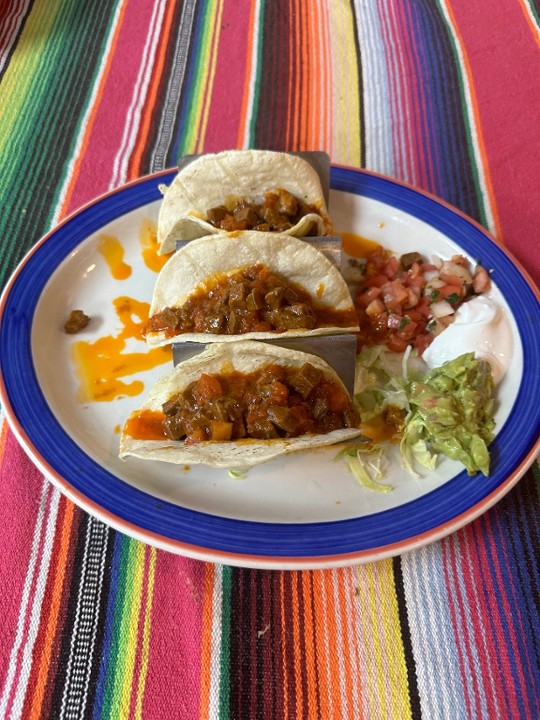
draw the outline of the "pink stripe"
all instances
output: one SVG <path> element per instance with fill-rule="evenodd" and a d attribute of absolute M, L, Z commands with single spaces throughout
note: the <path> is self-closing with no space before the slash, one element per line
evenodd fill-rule
<path fill-rule="evenodd" d="M 136 85 L 154 5 L 144 0 L 131 0 L 126 10 L 119 33 L 118 42 L 101 97 L 97 99 L 98 107 L 88 143 L 67 211 L 71 212 L 89 200 L 107 191 L 113 172 L 114 161 L 122 142 L 123 133 L 132 99 L 133 89 Z M 111 124 L 110 117 L 115 117 L 115 122 Z"/>
<path fill-rule="evenodd" d="M 519 4 L 513 0 L 501 0 L 495 3 L 476 3 L 469 0 L 452 0 L 452 9 L 467 51 L 478 108 L 484 144 L 489 162 L 489 172 L 497 205 L 498 216 L 504 240 L 540 286 L 540 254 L 531 252 L 532 240 L 537 235 L 540 204 L 537 191 L 540 162 L 540 126 L 538 110 L 540 106 L 540 84 L 538 80 L 538 47 Z"/>
<path fill-rule="evenodd" d="M 450 566 L 452 571 L 447 575 L 447 585 L 452 587 L 452 595 L 448 600 L 456 630 L 456 648 L 465 647 L 465 656 L 472 657 L 471 647 L 475 648 L 481 672 L 482 685 L 486 690 L 486 706 L 490 716 L 495 716 L 509 704 L 512 717 L 519 715 L 520 709 L 515 701 L 519 695 L 526 702 L 525 680 L 520 664 L 514 670 L 508 654 L 509 645 L 515 657 L 520 657 L 513 625 L 515 619 L 508 604 L 507 596 L 499 590 L 506 587 L 502 575 L 499 559 L 502 548 L 496 543 L 490 527 L 492 518 L 485 514 L 482 519 L 464 529 L 443 545 L 443 560 L 446 574 Z M 481 716 L 477 678 L 475 674 L 470 679 L 466 672 L 466 664 L 460 651 L 460 666 L 464 688 L 468 687 L 472 678 L 473 692 L 466 695 L 465 700 L 471 717 Z M 484 637 L 478 624 L 474 625 L 471 639 L 467 630 L 468 609 L 473 608 L 475 615 L 486 631 Z M 495 597 L 500 597 L 502 605 L 501 612 L 492 612 L 492 605 Z M 496 691 L 489 680 L 490 669 L 497 676 Z M 465 588 L 461 591 L 457 577 L 462 579 Z M 505 634 L 501 617 L 505 619 L 507 630 Z M 471 704 L 476 704 L 475 710 L 471 710 Z M 489 554 L 486 545 L 486 540 L 490 547 Z M 490 572 L 486 574 L 486 568 L 490 568 Z"/>
<path fill-rule="evenodd" d="M 393 133 L 395 158 L 402 158 L 401 171 L 405 180 L 420 185 L 421 179 L 417 165 L 417 161 L 421 148 L 418 143 L 423 134 L 414 131 L 414 110 L 417 100 L 412 81 L 414 76 L 413 61 L 412 55 L 407 51 L 408 43 L 407 37 L 404 39 L 400 31 L 404 21 L 399 16 L 401 12 L 400 5 L 391 0 L 388 4 L 388 12 L 391 26 L 389 32 L 389 43 L 395 43 L 397 47 L 397 55 L 390 67 L 390 72 L 395 75 L 395 84 L 400 87 L 399 93 L 391 95 L 391 102 L 398 103 L 393 111 L 395 132 Z"/>
<path fill-rule="evenodd" d="M 498 526 L 500 519 L 498 509 L 491 514 L 487 514 L 480 520 L 488 527 L 478 531 L 479 536 L 477 545 L 481 548 L 482 558 L 476 556 L 477 567 L 476 572 L 486 578 L 486 600 L 492 599 L 499 594 L 502 600 L 502 610 L 490 615 L 495 616 L 498 622 L 496 636 L 501 641 L 493 644 L 493 663 L 500 657 L 501 646 L 509 642 L 514 656 L 517 661 L 513 673 L 507 653 L 504 654 L 510 668 L 507 673 L 503 673 L 503 688 L 506 684 L 505 696 L 514 699 L 519 696 L 527 706 L 527 679 L 524 673 L 524 659 L 518 645 L 515 627 L 518 619 L 509 604 L 509 598 L 513 595 L 513 601 L 518 605 L 513 586 L 508 587 L 502 574 L 502 566 L 510 566 L 511 560 L 508 555 L 508 543 L 497 543 L 491 528 L 493 520 Z M 525 628 L 520 623 L 519 632 L 522 638 L 526 636 Z M 485 573 L 485 568 L 491 565 L 496 572 Z M 508 640 L 504 636 L 503 621 L 507 628 Z M 517 682 L 508 687 L 510 679 L 517 677 Z M 489 542 L 490 556 L 489 558 L 485 539 Z M 528 707 L 528 717 L 536 717 Z M 512 710 L 519 715 L 519 706 Z M 503 587 L 504 593 L 497 589 Z"/>
<path fill-rule="evenodd" d="M 0 505 L 0 544 L 2 548 L 0 555 L 0 587 L 4 588 L 0 595 L 0 615 L 2 623 L 2 641 L 5 648 L 13 647 L 20 609 L 20 603 L 28 567 L 28 560 L 31 550 L 39 501 L 42 494 L 43 478 L 39 472 L 27 459 L 11 431 L 3 427 L 6 434 L 6 444 L 3 456 L 0 460 L 0 485 L 2 489 L 2 501 Z M 9 652 L 0 653 L 0 687 L 3 686 L 8 669 Z M 28 608 L 31 608 L 35 585 L 34 583 L 29 598 Z M 25 619 L 25 630 L 22 647 L 27 633 L 27 626 L 29 615 Z M 17 602 L 9 602 L 14 597 Z M 39 538 L 41 547 L 43 538 Z M 13 518 L 17 518 L 17 522 L 13 522 Z"/>
<path fill-rule="evenodd" d="M 165 718 L 199 718 L 201 650 L 203 629 L 202 622 L 204 595 L 204 564 L 162 551 L 157 554 L 155 576 L 152 630 L 150 641 L 148 671 L 145 688 L 142 714 L 145 720 L 161 720 Z M 176 714 L 171 714 L 172 707 L 176 707 Z M 205 628 L 205 632 L 210 632 L 210 628 Z"/>
<path fill-rule="evenodd" d="M 238 136 L 247 62 L 249 22 L 251 4 L 250 0 L 224 0 L 224 4 L 219 41 L 216 70 L 212 92 L 211 103 L 205 139 L 205 152 L 212 152 L 237 147 Z"/>

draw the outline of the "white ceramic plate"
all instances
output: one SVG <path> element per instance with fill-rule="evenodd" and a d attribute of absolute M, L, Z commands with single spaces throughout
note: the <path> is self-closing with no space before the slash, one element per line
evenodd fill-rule
<path fill-rule="evenodd" d="M 205 560 L 255 567 L 282 568 L 326 567 L 368 561 L 397 554 L 446 535 L 479 515 L 504 495 L 531 463 L 538 443 L 540 354 L 537 340 L 540 314 L 537 294 L 514 261 L 480 226 L 450 207 L 419 191 L 368 172 L 332 167 L 330 211 L 336 230 L 354 232 L 401 253 L 415 250 L 444 257 L 460 252 L 490 268 L 494 285 L 490 295 L 506 309 L 512 327 L 514 350 L 510 368 L 498 389 L 497 436 L 492 446 L 492 474 L 469 478 L 461 466 L 445 458 L 434 471 L 416 480 L 402 469 L 397 456 L 392 456 L 387 479 L 394 492 L 383 494 L 365 490 L 336 458 L 336 448 L 316 450 L 282 458 L 251 469 L 246 479 L 233 479 L 224 471 L 197 466 L 191 468 L 118 457 L 118 429 L 167 365 L 124 378 L 144 385 L 143 394 L 102 402 L 82 403 L 77 400 L 79 385 L 71 355 L 71 344 L 81 341 L 93 342 L 103 335 L 118 335 L 121 329 L 112 301 L 121 295 L 149 303 L 157 274 L 143 263 L 141 238 L 148 223 L 156 223 L 160 200 L 158 185 L 173 179 L 171 171 L 143 178 L 92 202 L 45 237 L 24 259 L 6 289 L 1 304 L 0 348 L 2 360 L 1 398 L 9 421 L 31 458 L 60 489 L 82 507 L 123 532 L 163 548 Z M 119 239 L 132 272 L 126 280 L 115 280 L 98 247 L 103 234 Z M 61 332 L 68 310 L 81 307 L 93 319 L 88 328 L 74 337 Z M 124 352 L 147 352 L 143 342 L 128 341 Z"/>

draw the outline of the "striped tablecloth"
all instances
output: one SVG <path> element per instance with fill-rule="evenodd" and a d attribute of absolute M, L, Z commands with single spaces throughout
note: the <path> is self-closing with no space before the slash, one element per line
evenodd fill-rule
<path fill-rule="evenodd" d="M 100 0 L 0 0 L 0 272 L 2 285 L 28 249 L 63 217 L 90 199 L 133 178 L 174 165 L 181 154 L 237 147 L 326 150 L 334 163 L 368 168 L 429 190 L 467 213 L 501 239 L 536 281 L 540 280 L 538 241 L 540 142 L 540 6 L 537 0 L 201 0 Z M 241 569 L 177 557 L 124 536 L 84 513 L 52 487 L 26 457 L 2 417 L 0 441 L 0 718 L 235 718 L 426 718 L 540 718 L 540 473 L 535 465 L 499 504 L 470 525 L 443 540 L 394 559 L 345 568 L 296 572 Z"/>

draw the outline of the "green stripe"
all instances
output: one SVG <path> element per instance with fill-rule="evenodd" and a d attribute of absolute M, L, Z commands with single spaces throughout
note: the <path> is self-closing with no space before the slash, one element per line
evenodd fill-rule
<path fill-rule="evenodd" d="M 29 247 L 50 227 L 73 152 L 84 113 L 80 109 L 88 106 L 91 88 L 97 77 L 100 59 L 107 44 L 118 0 L 96 4 L 80 3 L 76 0 L 63 0 L 56 5 L 58 10 L 48 30 L 41 23 L 42 14 L 50 11 L 47 3 L 42 1 L 35 4 L 25 29 L 27 33 L 17 47 L 10 62 L 16 67 L 22 62 L 25 69 L 30 71 L 28 83 L 23 86 L 13 86 L 9 72 L 5 74 L 0 89 L 0 106 L 11 107 L 12 116 L 3 113 L 4 128 L 8 129 L 13 120 L 18 131 L 10 133 L 0 150 L 0 163 L 4 169 L 4 210 L 0 218 L 0 234 L 13 238 L 12 242 L 3 244 L 0 254 L 0 284 Z M 23 61 L 25 49 L 33 44 L 40 51 L 39 35 L 43 31 L 48 40 L 39 53 L 37 63 L 30 57 L 26 66 Z M 18 159 L 18 163 L 9 162 L 14 154 Z"/>
<path fill-rule="evenodd" d="M 207 69 L 208 53 L 214 17 L 210 10 L 214 8 L 213 0 L 206 0 L 201 10 L 202 15 L 200 28 L 200 32 L 194 43 L 194 67 L 187 100 L 187 107 L 186 120 L 184 124 L 185 130 L 181 139 L 179 156 L 194 152 L 197 141 L 197 136 L 200 126 L 200 114 L 204 98 L 205 80 Z"/>
<path fill-rule="evenodd" d="M 255 136 L 257 120 L 257 110 L 259 107 L 259 100 L 261 87 L 262 63 L 264 35 L 264 24 L 265 0 L 259 0 L 260 7 L 259 12 L 260 21 L 258 27 L 256 65 L 252 107 L 253 109 L 251 117 L 249 121 L 249 136 L 248 143 L 249 147 L 256 147 L 255 142 Z"/>
<path fill-rule="evenodd" d="M 436 0 L 440 15 L 448 30 L 448 36 L 454 57 L 461 102 L 462 115 L 466 131 L 465 134 L 473 181 L 478 205 L 479 217 L 477 218 L 480 223 L 486 227 L 488 226 L 488 215 L 486 211 L 486 201 L 480 181 L 480 174 L 473 142 L 473 129 L 471 126 L 468 108 L 468 100 L 465 89 L 465 84 L 463 76 L 464 70 L 462 67 L 458 50 L 452 27 L 448 24 L 441 0 Z"/>
<path fill-rule="evenodd" d="M 125 627 L 125 620 L 130 617 L 130 610 L 133 594 L 130 580 L 136 571 L 137 555 L 137 542 L 125 536 L 121 538 L 121 557 L 119 565 L 120 571 L 117 586 L 117 592 L 111 644 L 107 666 L 109 670 L 104 691 L 101 717 L 106 718 L 114 718 L 115 706 L 118 701 L 118 688 L 122 686 L 125 666 L 126 644 L 130 629 Z"/>
<path fill-rule="evenodd" d="M 232 582 L 232 567 L 224 566 L 222 572 L 222 607 L 221 630 L 221 640 L 219 680 L 220 681 L 219 694 L 219 713 L 220 720 L 228 720 L 230 716 L 230 687 L 229 683 L 230 673 L 230 648 L 231 626 L 231 604 Z"/>

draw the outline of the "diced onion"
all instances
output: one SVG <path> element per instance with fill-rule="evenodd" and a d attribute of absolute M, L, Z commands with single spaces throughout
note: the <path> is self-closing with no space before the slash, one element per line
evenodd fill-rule
<path fill-rule="evenodd" d="M 448 316 L 454 313 L 454 309 L 450 303 L 445 300 L 441 300 L 436 302 L 435 302 L 430 305 L 430 310 L 435 318 L 440 318 Z"/>

